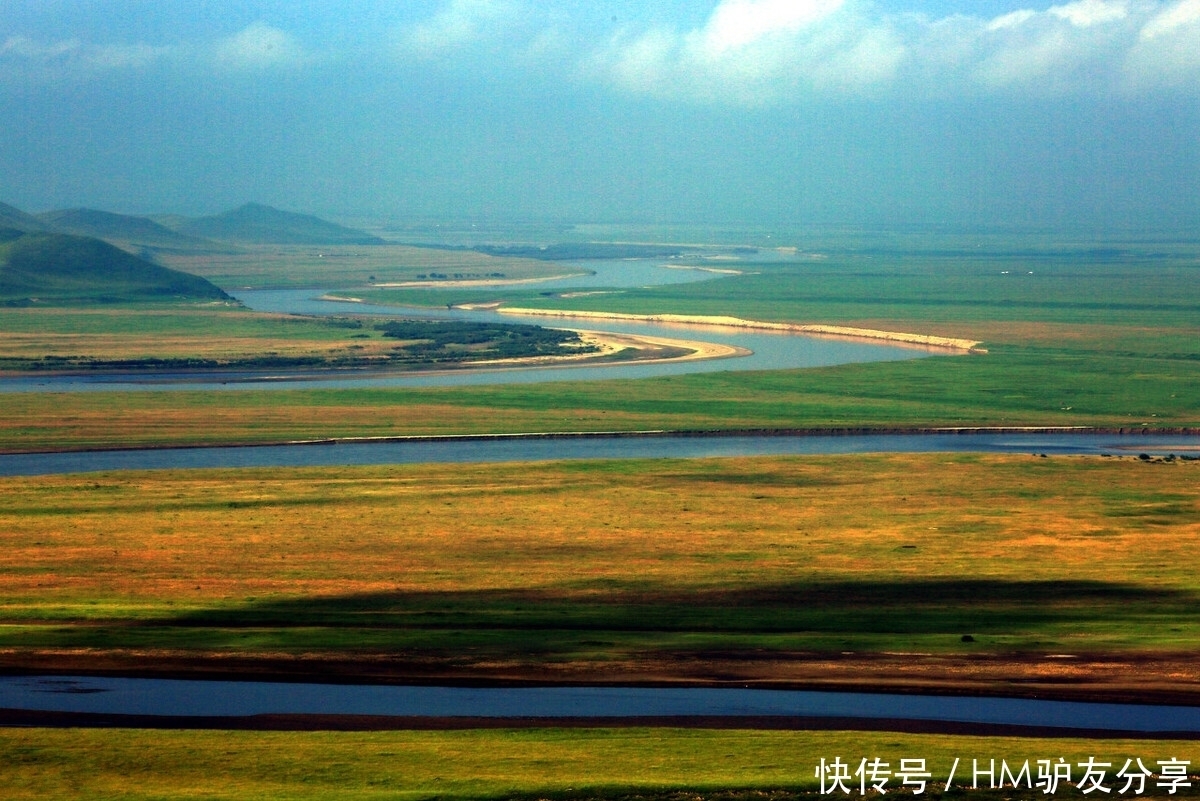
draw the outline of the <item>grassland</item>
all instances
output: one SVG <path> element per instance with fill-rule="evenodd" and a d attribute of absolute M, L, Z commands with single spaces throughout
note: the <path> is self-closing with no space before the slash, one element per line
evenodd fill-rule
<path fill-rule="evenodd" d="M 157 258 L 169 267 L 204 277 L 227 290 L 275 288 L 368 288 L 371 284 L 427 280 L 434 273 L 445 276 L 445 280 L 523 280 L 582 271 L 531 259 L 491 256 L 468 250 L 443 250 L 402 245 L 332 245 L 310 246 L 280 245 L 239 245 L 234 253 L 160 253 Z"/>
<path fill-rule="evenodd" d="M 345 325 L 346 320 L 322 320 L 284 315 L 258 314 L 229 305 L 149 305 L 81 308 L 75 307 L 0 309 L 0 370 L 48 370 L 142 360 L 215 361 L 234 365 L 269 357 L 312 357 L 329 360 L 360 352 L 382 352 L 389 344 L 369 328 Z"/>
<path fill-rule="evenodd" d="M 1190 758 L 1191 742 L 962 737 L 834 732 L 720 731 L 672 729 L 556 729 L 362 733 L 110 731 L 9 729 L 0 731 L 0 779 L 8 799 L 80 798 L 339 799 L 590 799 L 661 801 L 777 801 L 819 797 L 815 768 L 822 761 L 881 758 L 897 771 L 900 759 L 923 758 L 932 778 L 922 797 L 940 798 L 952 766 L 959 759 L 954 788 L 972 785 L 972 758 L 986 771 L 993 759 L 1016 769 L 1027 760 L 1036 776 L 1036 759 L 1071 761 L 1076 778 L 1087 759 L 1112 763 L 1104 783 L 1114 797 L 1125 783 L 1114 776 L 1128 758 L 1141 759 L 1146 768 L 1158 770 L 1157 760 Z M 968 792 L 967 798 L 1046 798 L 1041 788 L 1022 792 Z M 885 787 L 897 797 L 910 797 L 915 788 L 893 777 Z M 1090 797 L 1062 785 L 1053 797 Z M 1147 795 L 1167 797 L 1153 778 L 1147 782 Z M 1195 797 L 1195 787 L 1183 789 L 1173 797 Z"/>
<path fill-rule="evenodd" d="M 1103 358 L 1067 353 L 1056 357 L 994 352 L 986 356 L 938 357 L 910 361 L 779 372 L 723 372 L 654 379 L 473 387 L 469 392 L 451 388 L 287 390 L 270 392 L 16 393 L 7 395 L 0 421 L 0 449 L 11 451 L 124 446 L 269 442 L 332 437 L 568 431 L 984 426 L 1042 425 L 1147 428 L 1195 427 L 1200 424 L 1200 373 L 1177 361 L 1143 357 Z"/>
<path fill-rule="evenodd" d="M 575 333 L 529 325 L 446 321 L 394 321 L 379 323 L 368 318 L 314 317 L 254 313 L 238 308 L 182 307 L 90 308 L 25 309 L 0 311 L 0 370 L 32 374 L 105 371 L 136 375 L 161 371 L 223 371 L 302 370 L 318 375 L 354 369 L 397 371 L 457 366 L 480 360 L 583 357 L 593 354 L 622 359 L 622 353 L 601 354 L 598 346 L 585 343 Z M 634 358 L 641 352 L 631 347 L 626 355 Z"/>
<path fill-rule="evenodd" d="M 1193 544 L 1200 529 L 1200 464 L 1119 459 L 933 455 L 103 474 L 0 480 L 0 664 L 9 668 L 394 678 L 708 682 L 1188 701 L 1200 693 L 1200 584 Z M 1083 425 L 1157 428 L 1200 425 L 1200 261 L 1190 243 L 1132 244 L 1124 252 L 1045 249 L 933 252 L 905 242 L 897 251 L 851 249 L 707 283 L 568 298 L 502 289 L 389 290 L 372 298 L 430 305 L 499 300 L 515 305 L 657 313 L 718 314 L 785 322 L 837 324 L 983 340 L 990 354 L 770 373 L 733 372 L 646 380 L 440 389 L 5 395 L 0 421 L 0 450 L 414 434 L 564 430 Z M 820 756 L 904 756 L 984 758 L 1193 757 L 1194 745 L 850 733 L 575 730 L 359 733 L 174 732 L 0 730 L 0 783 L 10 797 L 252 797 L 779 798 L 815 788 L 811 770 Z M 361 257 L 265 248 L 213 262 L 171 265 L 213 278 L 222 286 L 339 286 L 410 280 L 427 273 L 515 272 L 470 253 L 395 252 L 403 267 L 390 272 L 385 248 Z M 247 347 L 278 350 L 302 329 L 314 348 L 339 348 L 344 331 L 262 320 L 246 324 Z M 52 325 L 111 338 L 111 326 L 163 325 L 62 315 Z M 560 267 L 536 262 L 528 275 Z"/>
<path fill-rule="evenodd" d="M 1147 463 L 1134 459 L 882 455 L 846 457 L 157 472 L 3 479 L 5 551 L 0 557 L 0 666 L 52 669 L 203 670 L 359 677 L 569 681 L 684 681 L 970 690 L 980 692 L 1194 700 L 1200 690 L 1197 558 L 1191 545 L 1200 530 L 1200 462 Z"/>
<path fill-rule="evenodd" d="M 1011 255 L 850 253 L 803 261 L 741 265 L 754 273 L 699 283 L 572 298 L 490 289 L 380 291 L 376 299 L 433 305 L 499 300 L 513 305 L 649 313 L 726 314 L 769 321 L 836 324 L 982 340 L 989 354 L 766 373 L 728 372 L 657 379 L 455 389 L 334 390 L 258 393 L 191 393 L 8 397 L 0 423 L 0 449 L 18 450 L 124 444 L 242 442 L 331 437 L 565 430 L 880 427 L 967 425 L 1083 425 L 1113 427 L 1194 427 L 1200 425 L 1200 267 L 1194 246 L 1153 244 L 1120 254 L 1046 250 Z M 485 258 L 457 250 L 445 258 Z M 296 275 L 315 281 L 315 271 Z"/>

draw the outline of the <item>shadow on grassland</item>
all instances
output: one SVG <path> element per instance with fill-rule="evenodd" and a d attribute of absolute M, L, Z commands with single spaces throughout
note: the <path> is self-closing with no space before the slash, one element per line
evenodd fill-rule
<path fill-rule="evenodd" d="M 1191 618 L 1199 608 L 1195 592 L 1096 581 L 1010 581 L 990 579 L 798 583 L 750 588 L 667 589 L 633 583 L 584 586 L 575 591 L 503 591 L 395 592 L 256 600 L 234 607 L 196 611 L 147 623 L 157 625 L 231 628 L 246 627 L 353 627 L 413 629 L 674 632 L 766 634 L 796 632 L 920 634 L 947 632 L 1001 633 L 1100 623 L 1111 629 L 1149 619 Z"/>

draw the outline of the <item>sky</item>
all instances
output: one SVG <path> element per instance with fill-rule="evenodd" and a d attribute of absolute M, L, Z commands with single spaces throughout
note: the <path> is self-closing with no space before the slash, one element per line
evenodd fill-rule
<path fill-rule="evenodd" d="M 931 226 L 1106 231 L 1111 230 L 1200 231 L 1200 0 L 974 0 L 613 0 L 208 0 L 0 0 L 0 200 L 29 211 L 84 206 L 128 213 L 212 214 L 252 201 L 339 219 L 357 218 L 831 226 Z"/>

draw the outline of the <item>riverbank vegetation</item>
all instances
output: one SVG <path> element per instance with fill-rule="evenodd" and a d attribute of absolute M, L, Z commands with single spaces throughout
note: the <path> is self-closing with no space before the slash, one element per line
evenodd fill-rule
<path fill-rule="evenodd" d="M 5 549 L 0 562 L 0 666 L 50 671 L 199 672 L 389 680 L 688 681 L 1172 700 L 1199 698 L 1200 579 L 1193 544 L 1200 531 L 1200 461 L 1142 461 L 1133 452 L 1123 458 L 960 455 L 905 455 L 182 471 L 3 478 Z"/>
<path fill-rule="evenodd" d="M 199 377 L 210 371 L 298 370 L 321 371 L 357 369 L 399 370 L 454 366 L 475 361 L 586 354 L 595 351 L 572 332 L 529 325 L 420 320 L 380 322 L 354 317 L 313 317 L 258 313 L 243 309 L 164 305 L 156 307 L 0 309 L 0 370 L 32 373 L 75 372 L 118 372 L 136 374 L 157 371 L 194 371 Z"/>
<path fill-rule="evenodd" d="M 530 325 L 452 321 L 393 320 L 372 326 L 386 338 L 403 341 L 397 348 L 397 356 L 415 364 L 436 365 L 591 353 L 598 352 L 597 346 L 584 343 L 576 332 Z"/>

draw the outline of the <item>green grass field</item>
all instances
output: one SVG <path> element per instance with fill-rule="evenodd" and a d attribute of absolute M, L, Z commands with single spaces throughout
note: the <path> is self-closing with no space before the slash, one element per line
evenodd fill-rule
<path fill-rule="evenodd" d="M 960 791 L 976 782 L 986 788 L 990 779 L 973 777 L 972 768 L 1000 771 L 1002 761 L 1016 774 L 1027 760 L 1035 784 L 1039 759 L 1070 761 L 1077 782 L 1088 759 L 1111 763 L 1102 784 L 1117 798 L 1126 781 L 1115 776 L 1131 757 L 1157 773 L 1159 760 L 1195 760 L 1194 743 L 1174 741 L 953 737 L 888 733 L 595 728 L 378 733 L 0 729 L 0 782 L 8 799 L 149 799 L 172 798 L 241 799 L 551 799 L 780 801 L 821 797 L 815 770 L 822 760 L 852 762 L 852 773 L 864 758 L 888 763 L 890 773 L 900 770 L 900 759 L 923 759 L 930 778 L 921 797 L 941 797 L 955 760 L 960 760 L 950 798 L 1092 798 L 1062 784 L 1052 796 L 1023 780 L 1021 792 Z M 889 797 L 912 797 L 918 786 L 892 775 L 884 785 Z M 1195 785 L 1168 796 L 1157 775 L 1146 782 L 1147 795 L 1158 797 L 1196 797 Z M 833 797 L 860 797 L 858 779 L 852 779 L 853 796 L 838 791 Z"/>
<path fill-rule="evenodd" d="M 340 289 L 349 287 L 364 288 L 380 283 L 426 280 L 434 273 L 446 276 L 445 280 L 522 280 L 579 271 L 563 270 L 560 265 L 528 259 L 497 257 L 466 250 L 447 250 L 399 245 L 239 245 L 235 253 L 163 253 L 158 257 L 169 267 L 204 277 L 227 290 L 273 288 L 309 288 Z"/>
<path fill-rule="evenodd" d="M 335 437 L 571 431 L 983 426 L 1084 426 L 1146 428 L 1197 427 L 1200 423 L 1200 373 L 1191 362 L 1138 356 L 1119 357 L 1069 353 L 1054 355 L 994 352 L 984 356 L 934 357 L 920 360 L 777 372 L 723 372 L 653 379 L 451 388 L 288 390 L 266 392 L 24 393 L 7 395 L 0 419 L 0 449 L 12 451 L 91 447 L 266 442 Z"/>

